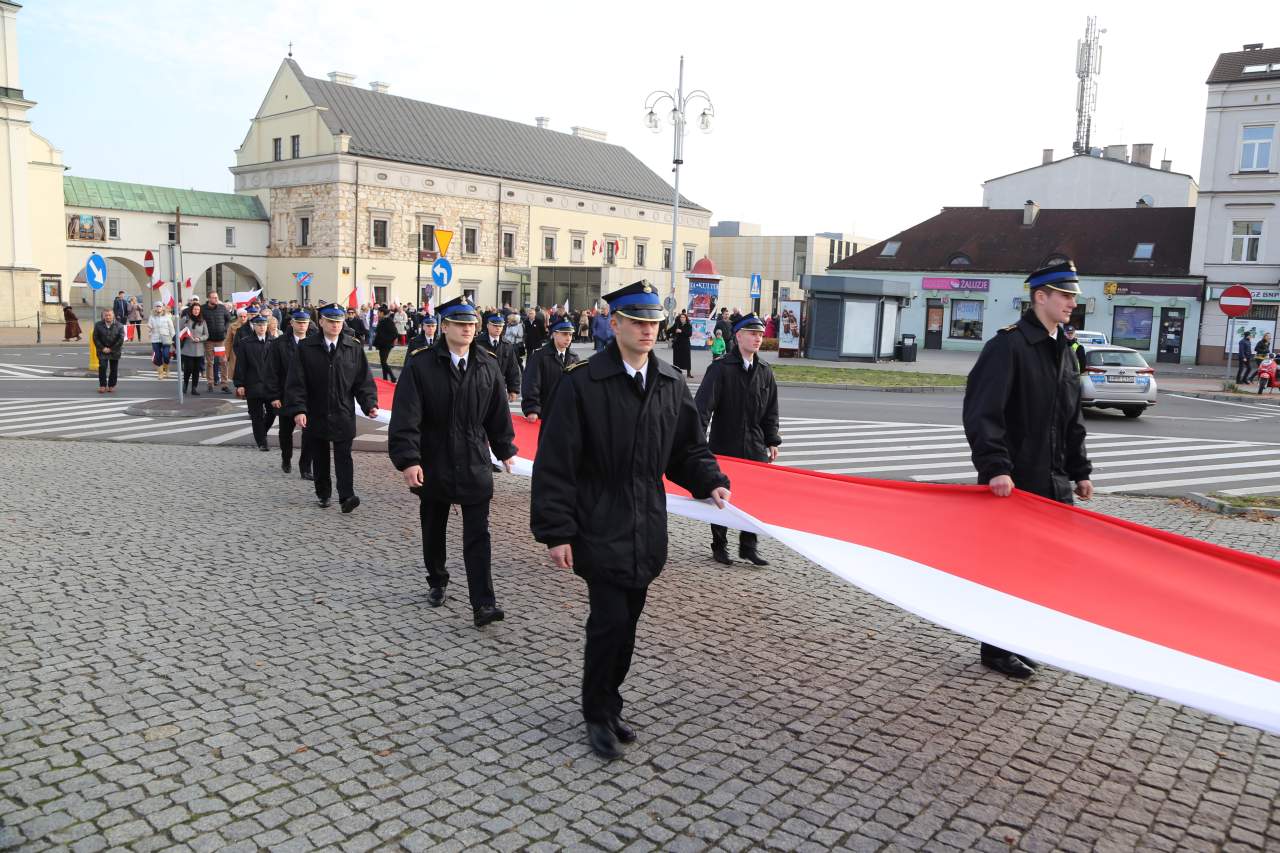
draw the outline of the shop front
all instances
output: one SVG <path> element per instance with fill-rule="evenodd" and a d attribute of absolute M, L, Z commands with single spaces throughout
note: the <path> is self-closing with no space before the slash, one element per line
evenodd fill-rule
<path fill-rule="evenodd" d="M 1253 332 L 1252 339 L 1256 344 L 1265 332 L 1270 332 L 1274 342 L 1280 321 L 1280 284 L 1244 284 L 1251 292 L 1252 304 L 1248 312 L 1237 318 L 1229 318 L 1222 312 L 1219 300 L 1223 291 L 1235 283 L 1210 282 L 1207 287 L 1203 322 L 1200 328 L 1198 364 L 1226 365 L 1228 353 L 1234 354 L 1245 331 Z"/>
<path fill-rule="evenodd" d="M 905 282 L 880 280 L 837 275 L 804 275 L 801 280 L 801 287 L 807 294 L 805 355 L 811 359 L 873 361 L 892 358 L 898 338 L 900 312 L 909 295 L 909 285 Z"/>

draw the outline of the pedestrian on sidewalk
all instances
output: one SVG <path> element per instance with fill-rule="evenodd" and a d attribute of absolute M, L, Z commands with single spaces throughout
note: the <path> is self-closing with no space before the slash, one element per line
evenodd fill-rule
<path fill-rule="evenodd" d="M 512 348 L 518 367 L 523 371 L 526 356 L 523 324 L 518 313 L 513 311 L 506 315 L 505 322 L 505 327 L 502 333 L 502 340 L 509 344 Z"/>
<path fill-rule="evenodd" d="M 715 329 L 715 337 L 711 344 L 710 349 L 712 361 L 717 361 L 725 356 L 727 347 L 723 332 L 720 328 Z"/>
<path fill-rule="evenodd" d="M 145 318 L 145 312 L 142 306 L 136 297 L 130 296 L 128 301 L 127 316 L 128 323 L 133 327 L 133 338 L 136 342 L 141 340 L 141 331 L 142 323 Z"/>
<path fill-rule="evenodd" d="M 987 485 L 995 497 L 1008 497 L 1015 488 L 1066 504 L 1073 504 L 1071 480 L 1075 482 L 1074 494 L 1084 500 L 1092 498 L 1091 467 L 1085 448 L 1086 430 L 1082 415 L 1076 360 L 1060 327 L 1068 323 L 1080 292 L 1075 264 L 1066 260 L 1035 271 L 1026 280 L 1031 296 L 1031 306 L 1018 321 L 998 331 L 986 344 L 969 374 L 963 404 L 963 422 L 979 484 Z M 1013 679 L 1031 678 L 1036 664 L 1026 657 L 984 642 L 981 646 L 982 664 Z"/>
<path fill-rule="evenodd" d="M 1245 330 L 1238 345 L 1239 362 L 1236 379 L 1236 385 L 1246 385 L 1252 380 L 1253 358 L 1252 334 L 1251 330 Z"/>
<path fill-rule="evenodd" d="M 381 367 L 381 378 L 395 384 L 396 376 L 388 362 L 389 355 L 398 340 L 399 332 L 394 318 L 380 310 L 374 314 L 377 318 L 374 328 L 374 334 L 373 343 L 378 353 Z"/>
<path fill-rule="evenodd" d="M 691 343 L 692 327 L 686 311 L 682 310 L 676 318 L 670 329 L 670 333 L 672 353 L 672 363 L 676 369 L 683 371 L 690 379 L 694 378 L 691 369 Z"/>
<path fill-rule="evenodd" d="M 119 362 L 124 346 L 125 331 L 123 326 L 117 322 L 113 309 L 106 309 L 102 315 L 102 319 L 95 323 L 92 333 L 92 340 L 97 352 L 99 386 L 98 393 L 114 393 L 117 382 Z"/>
<path fill-rule="evenodd" d="M 156 301 L 152 314 L 148 319 L 149 337 L 153 351 L 153 363 L 156 367 L 157 379 L 164 380 L 168 378 L 169 369 L 175 332 L 172 317 L 167 313 L 165 303 L 161 301 Z"/>
<path fill-rule="evenodd" d="M 697 409 L 680 372 L 651 353 L 663 318 L 660 296 L 652 285 L 640 280 L 604 297 L 610 306 L 614 339 L 606 349 L 566 372 L 547 413 L 534 466 L 529 522 L 535 539 L 546 545 L 555 567 L 572 570 L 587 582 L 590 611 L 586 626 L 582 704 L 589 746 L 600 757 L 610 761 L 622 755 L 617 744 L 633 742 L 638 735 L 624 719 L 621 687 L 632 662 L 637 628 L 649 587 L 666 563 L 668 534 L 664 475 L 699 499 L 711 498 L 719 508 L 730 498 L 729 483 L 706 444 Z"/>
<path fill-rule="evenodd" d="M 409 323 L 408 315 L 405 311 L 403 306 L 398 306 L 394 311 L 392 318 L 394 323 L 397 337 L 396 343 L 402 346 L 407 344 L 407 338 Z"/>
<path fill-rule="evenodd" d="M 1271 334 L 1268 332 L 1263 334 L 1261 339 L 1255 347 L 1254 353 L 1256 360 L 1259 365 L 1263 359 L 1272 353 L 1272 341 Z M 1254 374 L 1256 377 L 1256 369 Z"/>
<path fill-rule="evenodd" d="M 418 496 L 423 558 L 429 584 L 428 605 L 441 606 L 450 576 L 446 566 L 446 531 L 451 505 L 459 505 L 462 517 L 463 560 L 475 628 L 505 619 L 505 612 L 498 606 L 491 576 L 491 544 L 489 514 L 494 485 L 489 452 L 498 458 L 509 473 L 517 451 L 502 369 L 497 356 L 475 339 L 480 317 L 465 295 L 439 306 L 443 345 L 417 350 L 406 362 L 396 389 L 388 437 L 389 457 L 409 488 Z"/>
<path fill-rule="evenodd" d="M 191 396 L 199 396 L 198 386 L 203 372 L 203 363 L 204 343 L 208 336 L 208 329 L 203 317 L 202 305 L 197 302 L 190 306 L 187 316 L 182 319 L 179 333 L 181 362 L 183 377 L 183 390 L 186 391 L 189 383 Z"/>
<path fill-rule="evenodd" d="M 349 513 L 361 503 L 354 491 L 354 468 L 350 447 L 356 434 L 355 407 L 357 401 L 368 418 L 377 417 L 377 392 L 364 350 L 355 338 L 343 333 L 346 311 L 338 304 L 329 304 L 320 309 L 321 334 L 307 337 L 302 342 L 286 379 L 281 416 L 293 418 L 296 426 L 305 431 L 303 438 L 310 456 L 316 496 L 321 509 L 330 506 L 333 484 L 330 474 L 330 452 L 342 512 Z"/>
<path fill-rule="evenodd" d="M 768 463 L 776 461 L 781 441 L 777 385 L 771 367 L 757 357 L 764 338 L 764 323 L 753 312 L 740 318 L 734 326 L 735 348 L 729 355 L 720 357 L 706 370 L 695 399 L 703 429 L 709 428 L 708 447 L 715 454 Z M 738 556 L 756 566 L 767 566 L 769 562 L 758 554 L 757 534 L 747 531 L 739 531 Z M 728 552 L 727 527 L 712 524 L 712 551 L 714 560 L 724 565 L 732 565 Z M 716 341 L 724 352 L 724 341 L 718 328 Z"/>
<path fill-rule="evenodd" d="M 78 342 L 82 340 L 82 330 L 77 316 L 68 303 L 63 303 L 62 307 L 64 318 L 64 342 L 71 342 L 73 339 Z"/>
<path fill-rule="evenodd" d="M 229 376 L 225 370 L 227 363 L 226 352 L 228 347 L 227 338 L 228 327 L 234 318 L 234 314 L 221 299 L 215 290 L 208 294 L 202 313 L 210 336 L 204 346 L 207 391 L 212 392 L 215 385 L 219 385 L 225 393 L 228 389 Z"/>
<path fill-rule="evenodd" d="M 123 325 L 128 320 L 128 300 L 126 299 L 124 290 L 120 290 L 113 301 L 112 308 L 113 314 L 117 322 Z"/>

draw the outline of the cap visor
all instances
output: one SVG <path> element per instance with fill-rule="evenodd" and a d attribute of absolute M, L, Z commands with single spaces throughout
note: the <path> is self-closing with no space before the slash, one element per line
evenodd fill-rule
<path fill-rule="evenodd" d="M 468 323 L 472 324 L 479 323 L 479 319 L 475 314 L 460 313 L 448 315 L 442 318 L 445 322 Z"/>
<path fill-rule="evenodd" d="M 663 318 L 663 313 L 661 309 L 657 307 L 650 308 L 642 306 L 630 306 L 624 309 L 619 309 L 610 313 L 627 317 L 635 320 L 653 322 L 661 321 Z"/>
<path fill-rule="evenodd" d="M 1081 295 L 1078 282 L 1066 281 L 1049 284 L 1041 285 L 1043 287 L 1075 295 Z"/>

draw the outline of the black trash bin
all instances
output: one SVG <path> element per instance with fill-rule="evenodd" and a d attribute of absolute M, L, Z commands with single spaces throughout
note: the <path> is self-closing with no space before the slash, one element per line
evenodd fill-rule
<path fill-rule="evenodd" d="M 901 351 L 900 360 L 904 362 L 915 362 L 917 359 L 917 351 L 916 336 L 912 334 L 904 334 L 900 345 Z"/>

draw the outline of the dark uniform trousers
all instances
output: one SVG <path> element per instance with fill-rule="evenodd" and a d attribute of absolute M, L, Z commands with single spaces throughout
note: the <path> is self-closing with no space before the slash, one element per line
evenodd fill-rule
<path fill-rule="evenodd" d="M 743 552 L 755 551 L 757 547 L 758 537 L 756 533 L 747 531 L 739 531 L 739 550 Z M 727 528 L 720 525 L 712 524 L 713 548 L 727 550 Z"/>
<path fill-rule="evenodd" d="M 251 423 L 255 444 L 260 445 L 267 443 L 267 435 L 276 417 L 276 413 L 268 398 L 249 396 L 247 400 L 247 408 Z"/>
<path fill-rule="evenodd" d="M 489 528 L 489 500 L 478 503 L 460 505 L 463 525 L 463 557 L 467 578 L 470 603 L 473 608 L 496 605 L 491 574 L 491 540 Z M 434 500 L 423 493 L 420 497 L 420 519 L 422 534 L 424 563 L 428 574 L 429 585 L 433 588 L 445 588 L 450 577 L 446 567 L 446 532 L 451 503 Z"/>
<path fill-rule="evenodd" d="M 637 625 L 646 602 L 647 588 L 633 589 L 608 583 L 588 581 L 590 612 L 586 627 L 586 640 L 582 698 L 583 719 L 591 723 L 605 723 L 621 714 L 624 704 L 619 690 L 629 671 L 634 650 Z"/>
<path fill-rule="evenodd" d="M 288 463 L 291 459 L 293 448 L 293 439 L 296 426 L 291 418 L 283 417 L 279 421 L 278 438 L 282 460 Z M 311 468 L 311 458 L 310 449 L 304 432 L 300 440 L 301 449 L 299 459 L 299 467 L 302 472 L 309 472 Z"/>
<path fill-rule="evenodd" d="M 333 454 L 333 469 L 337 482 L 337 494 L 340 501 L 354 496 L 354 477 L 353 462 L 351 454 L 352 440 L 332 441 L 312 437 L 312 429 L 303 430 L 303 453 L 310 456 L 316 496 L 327 500 L 332 494 L 332 488 L 330 462 L 330 447 Z"/>

